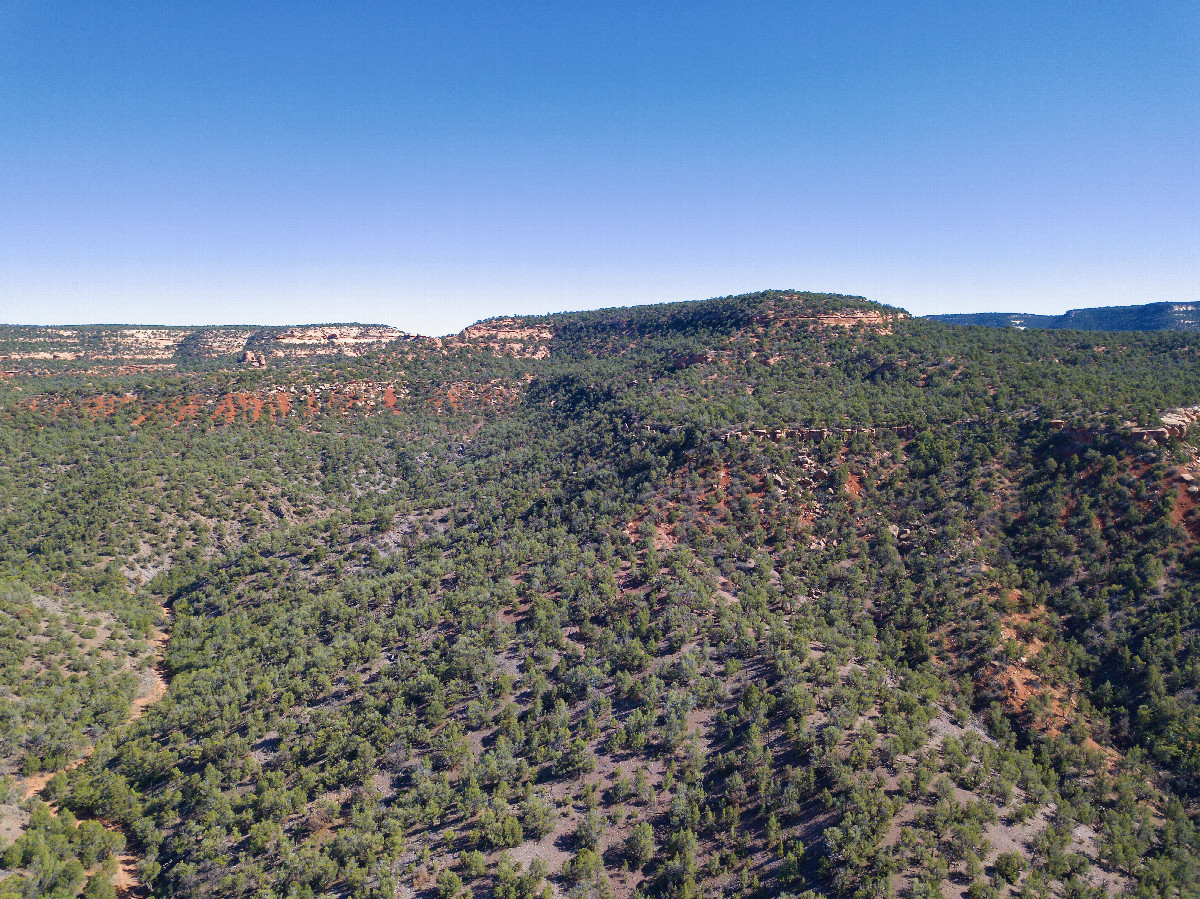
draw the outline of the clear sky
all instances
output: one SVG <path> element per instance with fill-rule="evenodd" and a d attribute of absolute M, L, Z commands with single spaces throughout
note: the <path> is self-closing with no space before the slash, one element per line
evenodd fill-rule
<path fill-rule="evenodd" d="M 0 321 L 163 323 L 365 321 L 438 335 L 490 315 L 710 297 L 773 287 L 857 294 L 922 313 L 993 310 L 1053 313 L 1072 307 L 1200 299 L 1200 2 L 752 2 L 513 2 L 263 3 L 10 0 L 0 4 Z"/>

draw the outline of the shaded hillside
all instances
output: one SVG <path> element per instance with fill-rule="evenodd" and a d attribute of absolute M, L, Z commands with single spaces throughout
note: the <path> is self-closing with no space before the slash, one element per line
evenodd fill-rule
<path fill-rule="evenodd" d="M 4 761 L 12 775 L 10 846 L 0 895 L 104 895 L 120 838 L 139 859 L 138 878 L 158 896 L 640 896 L 1195 896 L 1200 878 L 1200 602 L 1199 337 L 1182 332 L 1123 335 L 1119 344 L 1079 332 L 958 329 L 849 297 L 771 291 L 696 303 L 490 320 L 438 341 L 395 341 L 364 352 L 136 373 L 27 372 L 0 383 L 0 562 L 10 637 Z M 144 665 L 160 602 L 173 618 L 161 660 L 169 691 L 130 724 L 109 708 L 136 693 L 125 673 Z M 47 740 L 44 711 L 56 702 L 74 715 Z M 63 759 L 89 742 L 95 750 L 76 768 Z"/>
<path fill-rule="evenodd" d="M 1060 316 L 1035 315 L 1020 313 L 986 313 L 930 315 L 925 318 L 949 324 L 1009 328 L 1065 329 L 1097 331 L 1148 331 L 1169 330 L 1200 331 L 1200 306 L 1194 303 L 1161 302 L 1135 306 L 1087 308 L 1071 310 Z"/>

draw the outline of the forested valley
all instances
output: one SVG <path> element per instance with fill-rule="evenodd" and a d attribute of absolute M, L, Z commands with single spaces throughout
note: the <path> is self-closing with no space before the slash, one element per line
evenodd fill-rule
<path fill-rule="evenodd" d="M 0 328 L 0 866 L 0 897 L 586 897 L 689 899 L 693 897 L 1200 897 L 1200 333 L 998 329 L 944 325 L 854 297 L 768 291 L 699 302 L 491 320 L 441 340 L 362 330 L 342 339 L 140 331 Z"/>

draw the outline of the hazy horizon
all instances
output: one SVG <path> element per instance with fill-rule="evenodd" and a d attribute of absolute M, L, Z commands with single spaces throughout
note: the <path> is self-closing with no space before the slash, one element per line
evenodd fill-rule
<path fill-rule="evenodd" d="M 480 318 L 741 294 L 771 284 L 860 295 L 922 315 L 994 311 L 1059 314 L 1071 308 L 1196 300 L 1200 285 L 1200 6 L 1179 2 L 1134 7 L 851 3 L 833 7 L 808 3 L 405 4 L 164 6 L 141 1 L 117 7 L 19 1 L 0 10 L 0 90 L 7 122 L 0 143 L 0 319 L 32 324 L 93 321 L 280 324 L 329 319 L 385 322 L 415 333 L 449 334 Z"/>
<path fill-rule="evenodd" d="M 441 337 L 453 335 L 467 327 L 485 319 L 475 319 L 454 330 L 437 333 L 410 331 L 390 321 L 372 321 L 352 319 L 341 320 L 329 318 L 300 321 L 263 322 L 243 321 L 198 321 L 185 323 L 162 321 L 60 321 L 35 324 L 16 322 L 0 322 L 3 326 L 61 328 L 78 327 L 129 327 L 193 329 L 198 328 L 236 328 L 378 326 L 392 327 L 410 334 L 423 337 Z M 675 302 L 691 302 L 695 299 L 680 299 L 660 303 L 622 304 L 611 307 L 589 307 L 585 309 L 558 309 L 545 314 L 569 314 L 607 308 L 632 308 L 637 306 L 669 304 Z M 1163 303 L 1190 304 L 1194 301 L 1152 301 L 1148 303 L 1119 304 L 1103 307 L 1075 307 L 1064 312 L 1095 308 L 1126 309 Z M 980 310 L 997 314 L 1025 315 L 1044 315 L 1017 309 Z M 488 318 L 518 317 L 528 313 L 505 313 L 501 312 Z M 800 293 L 835 293 L 870 300 L 860 296 L 840 292 L 796 291 Z M 911 310 L 896 307 L 917 317 Z M 719 299 L 724 297 L 707 297 L 700 300 Z M 1050 313 L 1058 316 L 1064 313 Z"/>

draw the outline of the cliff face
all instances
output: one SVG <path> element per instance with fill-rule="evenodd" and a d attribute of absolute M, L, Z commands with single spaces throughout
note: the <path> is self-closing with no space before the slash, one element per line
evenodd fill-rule
<path fill-rule="evenodd" d="M 555 332 L 551 327 L 531 324 L 515 318 L 501 318 L 478 323 L 465 329 L 452 341 L 450 345 L 479 344 L 488 346 L 498 355 L 540 359 L 550 356 L 550 344 Z"/>
<path fill-rule="evenodd" d="M 1172 438 L 1179 438 L 1195 432 L 1196 427 L 1200 426 L 1200 406 L 1192 406 L 1190 407 L 1173 409 L 1161 415 L 1161 419 L 1168 436 Z"/>
<path fill-rule="evenodd" d="M 831 326 L 844 328 L 863 327 L 883 332 L 889 332 L 895 321 L 908 317 L 907 313 L 890 314 L 868 310 L 847 310 L 842 312 L 797 316 L 795 320 L 800 324 L 808 324 L 812 326 Z"/>
<path fill-rule="evenodd" d="M 415 336 L 385 325 L 333 324 L 284 327 L 225 326 L 208 328 L 95 326 L 71 327 L 36 327 L 11 326 L 0 329 L 0 359 L 8 370 L 20 370 L 32 363 L 75 362 L 121 363 L 130 364 L 232 356 L 259 363 L 269 357 L 295 357 L 342 354 L 351 356 L 395 342 L 413 340 Z"/>
<path fill-rule="evenodd" d="M 242 348 L 251 351 L 276 350 L 291 355 L 324 355 L 342 353 L 352 355 L 357 351 L 412 337 L 399 329 L 381 325 L 315 325 L 280 328 L 263 328 L 253 333 Z"/>
<path fill-rule="evenodd" d="M 1106 433 L 1122 436 L 1130 440 L 1157 445 L 1172 440 L 1182 439 L 1195 434 L 1200 424 L 1200 405 L 1173 409 L 1160 413 L 1161 427 L 1142 427 L 1128 421 L 1116 429 L 1099 426 L 1073 427 L 1064 419 L 1051 419 L 1046 422 L 1050 430 L 1068 435 L 1072 439 L 1081 443 L 1089 443 Z"/>

